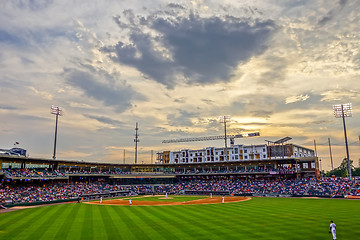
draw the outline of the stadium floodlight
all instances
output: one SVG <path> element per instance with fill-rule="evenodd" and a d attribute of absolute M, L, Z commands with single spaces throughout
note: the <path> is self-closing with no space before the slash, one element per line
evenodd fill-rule
<path fill-rule="evenodd" d="M 226 158 L 225 160 L 226 162 L 228 157 L 227 150 L 227 136 L 226 123 L 231 121 L 231 116 L 229 115 L 225 115 L 223 116 L 219 116 L 219 121 L 222 123 L 224 123 L 224 132 L 225 148 L 225 154 Z"/>
<path fill-rule="evenodd" d="M 58 116 L 63 116 L 64 114 L 64 109 L 61 107 L 52 105 L 50 111 L 51 114 L 56 115 L 56 119 L 55 132 L 54 144 L 53 159 L 54 161 L 56 158 L 56 151 L 57 135 L 58 118 Z"/>
<path fill-rule="evenodd" d="M 352 117 L 352 103 L 346 103 L 348 104 L 333 105 L 334 116 L 337 118 L 350 117 Z"/>
<path fill-rule="evenodd" d="M 347 165 L 348 171 L 347 175 L 350 179 L 352 178 L 351 167 L 350 162 L 348 145 L 347 136 L 346 130 L 345 117 L 352 117 L 352 104 L 350 103 L 345 103 L 347 104 L 333 105 L 333 109 L 334 115 L 336 118 L 342 118 L 343 122 L 344 133 L 346 149 L 347 159 Z"/>

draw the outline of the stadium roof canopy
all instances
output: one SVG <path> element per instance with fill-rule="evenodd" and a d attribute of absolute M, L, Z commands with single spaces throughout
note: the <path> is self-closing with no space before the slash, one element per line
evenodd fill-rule
<path fill-rule="evenodd" d="M 283 143 L 292 139 L 291 137 L 285 137 L 283 138 L 278 140 L 273 143 L 278 144 L 279 144 Z"/>

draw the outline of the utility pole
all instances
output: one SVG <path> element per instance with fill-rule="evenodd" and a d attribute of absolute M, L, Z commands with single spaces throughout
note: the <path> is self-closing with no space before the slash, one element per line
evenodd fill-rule
<path fill-rule="evenodd" d="M 314 138 L 314 143 L 315 153 L 315 157 L 317 157 L 317 151 L 316 144 L 316 140 Z"/>
<path fill-rule="evenodd" d="M 219 118 L 220 122 L 223 122 L 224 124 L 224 132 L 225 148 L 225 160 L 226 162 L 228 157 L 227 150 L 227 134 L 226 123 L 232 121 L 230 120 L 231 116 L 229 115 L 223 115 L 225 116 L 220 116 Z"/>
<path fill-rule="evenodd" d="M 151 150 L 151 164 L 153 164 L 153 150 Z"/>
<path fill-rule="evenodd" d="M 135 164 L 137 164 L 137 145 L 140 140 L 137 138 L 139 137 L 138 132 L 138 124 L 136 121 L 135 136 L 135 140 L 134 138 L 135 146 Z"/>
<path fill-rule="evenodd" d="M 331 148 L 330 138 L 328 138 L 329 150 L 330 154 L 331 164 L 332 170 L 334 170 L 333 165 L 332 151 Z"/>
<path fill-rule="evenodd" d="M 317 155 L 316 142 L 314 138 L 314 146 L 316 161 L 317 169 L 319 172 L 319 176 L 321 179 L 321 165 L 320 167 L 321 163 L 321 161 L 319 164 L 319 160 Z"/>
<path fill-rule="evenodd" d="M 123 149 L 123 164 L 125 164 L 125 149 Z"/>

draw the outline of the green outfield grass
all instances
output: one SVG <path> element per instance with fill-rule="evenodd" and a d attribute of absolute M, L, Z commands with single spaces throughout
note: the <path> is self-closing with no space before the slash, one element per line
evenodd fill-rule
<path fill-rule="evenodd" d="M 233 203 L 201 205 L 159 206 L 118 206 L 90 205 L 82 203 L 74 203 L 33 208 L 0 214 L 0 239 L 35 239 L 87 239 L 169 239 L 173 240 L 200 239 L 265 239 L 313 240 L 333 239 L 328 232 L 330 220 L 334 220 L 337 226 L 338 239 L 343 240 L 359 239 L 360 233 L 359 221 L 360 211 L 360 201 L 354 200 L 326 199 L 297 199 L 275 198 L 254 198 L 248 201 Z"/>

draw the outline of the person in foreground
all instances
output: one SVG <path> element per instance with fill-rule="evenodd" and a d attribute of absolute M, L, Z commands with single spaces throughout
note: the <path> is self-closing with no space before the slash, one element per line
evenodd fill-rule
<path fill-rule="evenodd" d="M 336 227 L 335 223 L 331 220 L 330 229 L 329 228 L 329 233 L 332 233 L 333 237 L 333 240 L 336 240 Z"/>

